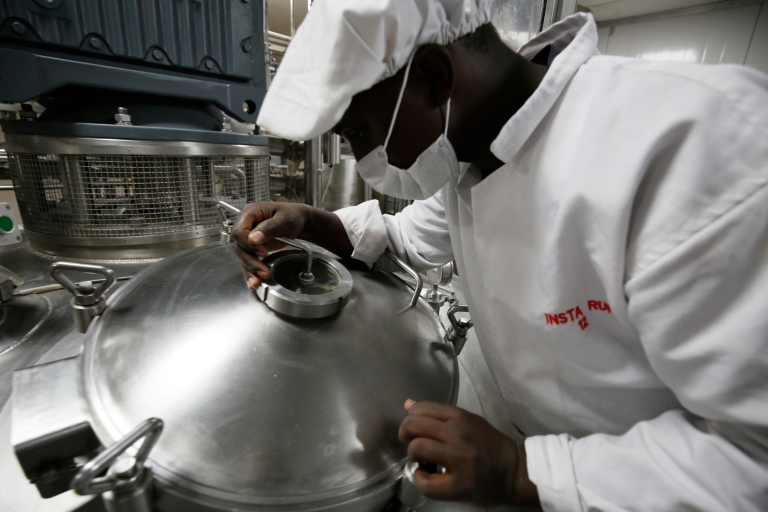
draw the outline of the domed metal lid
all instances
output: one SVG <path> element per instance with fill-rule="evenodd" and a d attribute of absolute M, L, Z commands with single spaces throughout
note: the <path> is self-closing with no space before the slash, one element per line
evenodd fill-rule
<path fill-rule="evenodd" d="M 344 497 L 392 478 L 399 472 L 407 454 L 397 437 L 406 398 L 454 403 L 459 372 L 451 346 L 443 341 L 445 330 L 424 300 L 403 311 L 413 292 L 391 273 L 350 271 L 354 284 L 345 309 L 324 319 L 295 319 L 273 312 L 244 285 L 238 260 L 229 244 L 215 244 L 183 253 L 146 270 L 112 297 L 103 316 L 90 327 L 83 356 L 84 382 L 97 433 L 104 444 L 112 444 L 148 417 L 159 417 L 166 426 L 150 457 L 155 475 L 167 483 L 221 505 L 244 504 L 296 509 L 300 504 Z"/>

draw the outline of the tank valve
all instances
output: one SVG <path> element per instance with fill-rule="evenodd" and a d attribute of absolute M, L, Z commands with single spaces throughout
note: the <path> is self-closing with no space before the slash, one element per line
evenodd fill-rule
<path fill-rule="evenodd" d="M 453 344 L 457 356 L 460 354 L 467 340 L 469 329 L 473 328 L 473 323 L 471 319 L 459 318 L 457 319 L 455 315 L 460 312 L 469 313 L 468 306 L 464 305 L 454 305 L 449 308 L 447 315 L 451 325 L 446 334 L 445 340 Z"/>
<path fill-rule="evenodd" d="M 103 266 L 60 261 L 51 264 L 51 276 L 74 295 L 71 302 L 76 327 L 78 332 L 85 333 L 93 319 L 102 314 L 106 307 L 105 292 L 117 281 L 114 272 L 110 269 Z M 97 287 L 90 281 L 75 283 L 62 273 L 66 270 L 70 270 L 104 275 L 104 279 Z"/>

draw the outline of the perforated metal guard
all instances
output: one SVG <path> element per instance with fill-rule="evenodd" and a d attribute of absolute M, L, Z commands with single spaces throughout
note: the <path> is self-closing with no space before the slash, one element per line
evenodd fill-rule
<path fill-rule="evenodd" d="M 241 208 L 249 202 L 269 200 L 269 156 L 158 156 L 9 153 L 10 170 L 25 228 L 32 232 L 59 237 L 93 238 L 137 236 L 178 233 L 217 227 L 218 223 L 215 204 L 220 199 Z"/>

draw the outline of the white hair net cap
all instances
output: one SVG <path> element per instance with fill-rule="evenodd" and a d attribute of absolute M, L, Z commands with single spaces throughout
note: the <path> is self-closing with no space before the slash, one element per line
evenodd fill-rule
<path fill-rule="evenodd" d="M 257 122 L 260 127 L 286 139 L 306 140 L 324 133 L 337 124 L 348 107 L 354 95 L 395 74 L 405 65 L 412 52 L 421 45 L 432 43 L 446 45 L 490 22 L 492 0 L 316 0 L 290 44 L 262 105 Z"/>

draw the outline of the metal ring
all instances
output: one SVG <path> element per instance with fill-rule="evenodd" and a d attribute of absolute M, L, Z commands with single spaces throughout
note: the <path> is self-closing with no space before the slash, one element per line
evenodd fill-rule
<path fill-rule="evenodd" d="M 119 155 L 170 156 L 266 156 L 270 155 L 268 146 L 256 146 L 208 143 L 181 141 L 162 141 L 72 137 L 53 137 L 36 135 L 6 134 L 5 150 L 9 153 L 42 153 L 80 155 Z"/>
<path fill-rule="evenodd" d="M 88 247 L 117 247 L 145 245 L 203 238 L 218 235 L 219 227 L 197 229 L 190 231 L 184 231 L 172 233 L 132 236 L 104 236 L 99 238 L 95 236 L 91 238 L 81 237 L 71 237 L 48 235 L 39 233 L 26 229 L 25 233 L 32 242 L 38 242 L 53 245 Z"/>
<path fill-rule="evenodd" d="M 321 295 L 311 295 L 301 294 L 286 288 L 277 282 L 274 277 L 274 273 L 256 289 L 256 295 L 273 310 L 279 313 L 296 318 L 312 319 L 323 318 L 334 314 L 344 307 L 353 288 L 353 278 L 349 271 L 339 262 L 318 252 L 314 258 L 315 264 L 325 264 L 332 268 L 339 276 L 339 285 L 334 291 Z M 276 252 L 266 257 L 263 261 L 272 270 L 275 264 L 282 260 L 298 258 L 305 260 L 306 252 L 292 250 Z"/>

